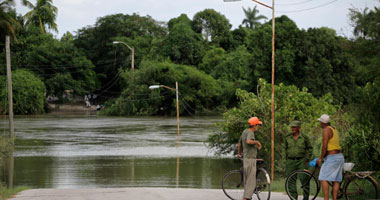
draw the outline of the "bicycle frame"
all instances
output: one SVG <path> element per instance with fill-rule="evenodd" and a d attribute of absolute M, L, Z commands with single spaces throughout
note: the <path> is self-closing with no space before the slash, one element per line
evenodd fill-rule
<path fill-rule="evenodd" d="M 344 195 L 349 194 L 345 192 L 346 185 L 351 181 L 354 179 L 358 178 L 362 179 L 367 178 L 371 179 L 377 186 L 377 188 L 379 187 L 379 183 L 371 175 L 372 172 L 355 172 L 347 171 L 349 172 L 344 171 L 343 174 L 342 181 L 339 187 L 338 199 L 339 198 L 340 198 Z M 315 167 L 311 173 L 309 170 L 305 169 L 303 170 L 305 171 L 311 174 L 311 175 L 307 180 L 301 187 L 302 188 L 306 187 L 309 183 L 312 178 L 313 177 L 314 177 L 318 167 Z M 328 183 L 331 187 L 333 186 L 333 182 L 328 181 Z M 318 182 L 318 188 L 320 188 L 320 182 Z"/>

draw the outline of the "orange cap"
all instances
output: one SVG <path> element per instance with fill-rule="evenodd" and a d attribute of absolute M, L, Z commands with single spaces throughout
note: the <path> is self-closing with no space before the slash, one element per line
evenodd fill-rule
<path fill-rule="evenodd" d="M 249 126 L 250 126 L 259 125 L 257 124 L 262 124 L 262 122 L 256 117 L 252 117 L 248 120 Z"/>

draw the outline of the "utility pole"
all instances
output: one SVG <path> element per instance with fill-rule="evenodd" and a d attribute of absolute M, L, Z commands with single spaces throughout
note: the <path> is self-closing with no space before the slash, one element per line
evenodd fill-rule
<path fill-rule="evenodd" d="M 251 0 L 259 4 L 269 8 L 272 9 L 272 84 L 272 93 L 271 102 L 272 100 L 271 109 L 271 156 L 271 172 L 272 182 L 274 179 L 274 127 L 275 123 L 274 106 L 274 96 L 275 72 L 275 7 L 275 0 L 272 0 L 272 7 L 256 0 Z"/>
<path fill-rule="evenodd" d="M 257 0 L 252 0 L 252 1 L 268 8 L 272 9 L 272 95 L 271 102 L 272 100 L 271 111 L 271 172 L 272 182 L 274 179 L 274 127 L 275 123 L 274 106 L 274 96 L 275 70 L 275 8 L 274 10 L 275 4 L 275 0 L 272 0 L 272 6 L 270 6 L 261 2 Z M 224 0 L 224 2 L 232 2 L 239 1 L 241 0 Z"/>
<path fill-rule="evenodd" d="M 275 4 L 275 0 L 272 0 L 272 104 L 271 113 L 272 111 L 271 130 L 271 139 L 272 137 L 271 144 L 271 173 L 272 181 L 274 181 L 274 127 L 275 123 L 274 104 L 274 96 L 275 72 L 275 7 L 274 9 Z"/>
<path fill-rule="evenodd" d="M 8 89 L 9 110 L 9 123 L 10 137 L 11 139 L 14 138 L 14 131 L 13 112 L 13 102 L 12 85 L 11 68 L 10 49 L 10 38 L 7 34 L 6 39 L 6 57 L 7 71 Z"/>

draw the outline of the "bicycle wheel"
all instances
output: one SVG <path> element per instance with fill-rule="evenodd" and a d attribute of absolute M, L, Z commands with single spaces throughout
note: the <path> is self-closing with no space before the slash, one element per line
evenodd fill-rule
<path fill-rule="evenodd" d="M 232 200 L 241 200 L 243 197 L 244 191 L 243 174 L 241 170 L 231 170 L 233 171 L 229 171 L 224 177 L 222 183 L 222 189 L 226 196 Z"/>
<path fill-rule="evenodd" d="M 368 199 L 378 199 L 379 197 L 378 191 L 378 187 L 376 183 L 370 177 L 362 178 L 356 177 L 351 178 L 353 179 L 348 180 L 348 181 L 345 185 L 344 191 L 346 199 L 348 200 L 359 199 L 363 200 Z"/>
<path fill-rule="evenodd" d="M 287 194 L 291 200 L 297 200 L 299 196 L 300 198 L 301 199 L 309 199 L 314 200 L 317 196 L 319 192 L 319 183 L 315 177 L 310 173 L 306 171 L 302 170 L 299 170 L 292 172 L 287 178 L 285 182 L 285 187 Z"/>
<path fill-rule="evenodd" d="M 264 168 L 259 168 L 258 170 L 257 168 L 256 181 L 256 185 L 255 192 L 254 192 L 257 196 L 259 200 L 269 200 L 270 198 L 271 191 L 270 184 L 270 179 L 269 175 Z"/>

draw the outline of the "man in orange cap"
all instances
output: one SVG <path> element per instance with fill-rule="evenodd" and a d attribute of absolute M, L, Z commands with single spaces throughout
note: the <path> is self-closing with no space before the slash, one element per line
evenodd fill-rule
<path fill-rule="evenodd" d="M 262 123 L 257 117 L 252 117 L 248 120 L 249 128 L 244 130 L 239 140 L 238 147 L 238 156 L 241 157 L 243 152 L 244 162 L 243 160 L 244 174 L 244 183 L 245 181 L 243 200 L 251 199 L 255 189 L 256 185 L 256 167 L 257 149 L 261 149 L 262 145 L 259 141 L 255 140 L 255 136 L 254 134 L 259 128 Z"/>

